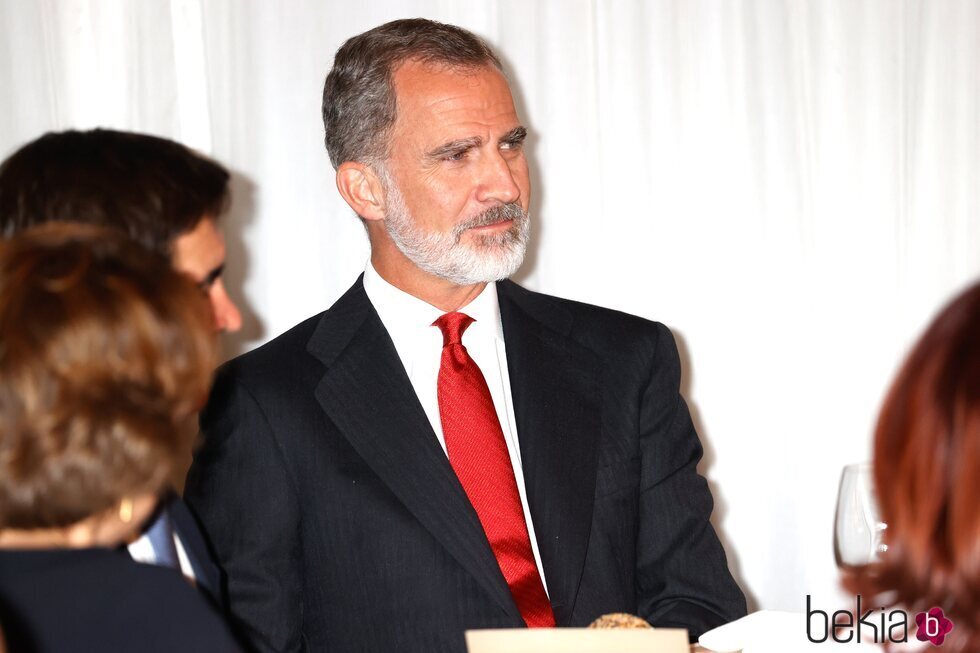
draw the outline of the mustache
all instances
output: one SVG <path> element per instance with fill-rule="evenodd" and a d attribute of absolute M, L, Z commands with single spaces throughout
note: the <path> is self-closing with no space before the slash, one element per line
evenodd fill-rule
<path fill-rule="evenodd" d="M 528 218 L 527 212 L 517 203 L 508 203 L 506 204 L 499 204 L 490 208 L 474 217 L 456 225 L 453 230 L 453 237 L 458 241 L 464 231 L 473 228 L 491 225 L 507 220 L 512 220 L 518 224 Z"/>

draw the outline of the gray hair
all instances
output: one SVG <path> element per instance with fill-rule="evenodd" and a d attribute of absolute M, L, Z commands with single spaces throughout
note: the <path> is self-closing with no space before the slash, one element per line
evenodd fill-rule
<path fill-rule="evenodd" d="M 334 168 L 347 161 L 358 161 L 375 167 L 387 159 L 390 130 L 396 119 L 396 100 L 393 85 L 393 75 L 398 66 L 410 60 L 464 69 L 492 66 L 502 71 L 501 63 L 488 44 L 478 36 L 462 28 L 425 19 L 401 19 L 384 24 L 347 40 L 336 53 L 333 67 L 326 78 L 323 92 L 322 113 L 325 130 L 325 145 Z"/>

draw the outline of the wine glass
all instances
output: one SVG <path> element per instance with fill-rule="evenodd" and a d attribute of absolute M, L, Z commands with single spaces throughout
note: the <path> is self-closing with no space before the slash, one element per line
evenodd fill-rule
<path fill-rule="evenodd" d="M 880 556 L 888 550 L 883 540 L 887 524 L 882 521 L 874 491 L 873 474 L 871 463 L 847 465 L 843 471 L 839 489 L 835 522 L 834 546 L 836 563 L 841 570 L 850 567 L 863 566 L 880 560 Z"/>

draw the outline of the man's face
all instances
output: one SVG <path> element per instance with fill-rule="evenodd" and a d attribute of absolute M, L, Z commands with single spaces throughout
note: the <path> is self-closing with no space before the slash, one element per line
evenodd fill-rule
<path fill-rule="evenodd" d="M 225 247 L 224 240 L 214 221 L 208 217 L 200 221 L 194 229 L 180 236 L 174 241 L 172 262 L 175 268 L 191 277 L 206 295 L 211 305 L 216 331 L 236 332 L 241 326 L 241 314 L 226 292 L 221 275 L 223 271 L 225 260 Z"/>
<path fill-rule="evenodd" d="M 460 285 L 491 281 L 510 276 L 521 264 L 528 239 L 530 186 L 523 144 L 526 133 L 517 116 L 507 82 L 497 70 L 489 67 L 459 71 L 409 61 L 397 70 L 394 77 L 398 113 L 390 141 L 390 154 L 380 176 L 385 192 L 385 228 L 400 251 L 422 270 Z"/>

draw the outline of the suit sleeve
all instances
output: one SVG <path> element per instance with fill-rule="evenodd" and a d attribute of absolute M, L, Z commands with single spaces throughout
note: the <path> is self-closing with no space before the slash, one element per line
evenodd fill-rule
<path fill-rule="evenodd" d="M 201 416 L 202 444 L 194 459 L 185 488 L 185 499 L 201 522 L 225 575 L 227 608 L 242 637 L 257 651 L 296 651 L 301 649 L 302 618 L 300 529 L 300 514 L 297 491 L 287 472 L 281 449 L 260 404 L 227 367 L 218 373 L 207 407 Z"/>
<path fill-rule="evenodd" d="M 744 596 L 729 572 L 725 553 L 709 520 L 714 505 L 706 480 L 697 473 L 696 467 L 702 455 L 702 449 L 685 402 L 679 393 L 680 364 L 672 334 L 665 326 L 658 324 L 658 333 L 650 378 L 643 393 L 640 411 L 641 443 L 640 514 L 637 548 L 638 607 L 642 616 L 655 626 L 687 628 L 693 641 L 707 630 L 746 615 Z"/>

